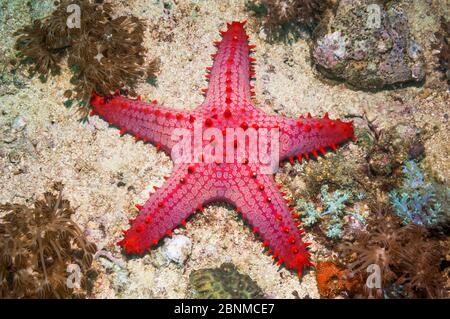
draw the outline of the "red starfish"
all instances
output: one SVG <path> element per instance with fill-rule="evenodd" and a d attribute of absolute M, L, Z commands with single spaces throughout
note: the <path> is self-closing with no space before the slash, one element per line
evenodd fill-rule
<path fill-rule="evenodd" d="M 120 243 L 127 253 L 141 254 L 158 244 L 159 240 L 167 234 L 171 236 L 173 229 L 181 224 L 185 225 L 187 218 L 198 209 L 203 210 L 203 205 L 213 202 L 224 201 L 233 204 L 263 241 L 263 245 L 279 264 L 284 263 L 287 268 L 296 270 L 300 277 L 305 266 L 312 266 L 307 248 L 309 244 L 302 241 L 303 228 L 299 230 L 300 221 L 294 222 L 298 217 L 286 203 L 272 175 L 262 169 L 268 167 L 251 157 L 261 155 L 262 151 L 251 154 L 249 148 L 255 144 L 248 139 L 243 143 L 236 138 L 223 140 L 229 133 L 228 129 L 240 129 L 242 133 L 255 132 L 266 138 L 273 132 L 279 132 L 279 138 L 268 142 L 269 149 L 279 147 L 276 159 L 294 161 L 294 156 L 300 161 L 311 154 L 315 157 L 320 153 L 325 154 L 325 148 L 336 150 L 336 146 L 354 137 L 352 124 L 329 119 L 327 114 L 322 118 L 302 117 L 296 120 L 278 116 L 267 115 L 252 104 L 253 90 L 250 80 L 255 75 L 253 64 L 256 60 L 248 55 L 255 46 L 249 45 L 243 22 L 228 23 L 228 30 L 221 33 L 223 40 L 214 44 L 218 46 L 218 53 L 213 55 L 214 63 L 206 75 L 210 82 L 208 89 L 203 90 L 206 94 L 205 102 L 193 111 L 179 111 L 158 105 L 156 101 L 150 104 L 138 100 L 130 100 L 117 94 L 110 97 L 101 97 L 95 94 L 92 98 L 93 113 L 97 113 L 109 122 L 121 128 L 120 134 L 129 133 L 146 142 L 151 142 L 171 155 L 175 162 L 173 173 L 162 188 L 158 189 L 143 206 L 136 205 L 140 211 L 135 220 L 131 221 L 131 229 L 124 231 L 125 237 Z M 180 146 L 179 140 L 172 138 L 179 135 L 181 129 L 195 134 L 195 125 L 201 126 L 200 131 L 203 135 L 203 141 L 197 142 L 188 139 L 187 147 L 197 148 L 193 158 L 180 162 L 179 154 L 174 156 L 174 150 Z M 231 161 L 225 160 L 229 155 L 229 149 L 237 149 L 245 144 L 245 152 L 231 155 Z M 212 156 L 213 162 L 205 158 L 207 145 L 213 148 Z M 223 155 L 218 149 L 223 146 L 228 153 Z M 213 135 L 210 129 L 216 129 Z"/>

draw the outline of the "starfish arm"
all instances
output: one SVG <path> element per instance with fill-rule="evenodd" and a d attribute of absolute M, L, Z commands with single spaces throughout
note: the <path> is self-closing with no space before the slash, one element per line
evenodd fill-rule
<path fill-rule="evenodd" d="M 247 220 L 254 230 L 254 232 L 259 234 L 263 241 L 263 247 L 267 247 L 273 254 L 273 258 L 278 260 L 278 264 L 284 263 L 288 269 L 295 269 L 300 277 L 304 267 L 311 266 L 309 259 L 310 254 L 307 250 L 308 244 L 303 242 L 301 237 L 302 229 L 297 229 L 297 224 L 294 220 L 288 207 L 285 200 L 280 193 L 271 174 L 258 174 L 257 176 L 247 179 L 245 183 L 241 183 L 228 190 L 226 198 L 236 206 L 238 211 L 242 213 L 242 217 Z"/>
<path fill-rule="evenodd" d="M 173 146 L 177 142 L 172 139 L 174 135 L 174 130 L 182 128 L 191 129 L 192 126 L 191 113 L 187 111 L 172 109 L 160 105 L 156 103 L 146 103 L 139 100 L 131 100 L 122 96 L 101 97 L 94 94 L 91 100 L 91 104 L 93 108 L 93 114 L 98 114 L 112 125 L 118 126 L 121 135 L 128 133 L 134 135 L 136 140 L 142 139 L 145 142 L 150 142 L 155 145 L 158 149 L 160 148 L 169 154 Z"/>
<path fill-rule="evenodd" d="M 131 225 L 130 230 L 124 231 L 125 237 L 119 243 L 125 250 L 128 254 L 141 254 L 157 244 L 161 238 L 167 235 L 171 236 L 173 229 L 180 225 L 184 225 L 188 217 L 198 209 L 202 209 L 202 204 L 211 199 L 215 199 L 216 195 L 215 189 L 212 186 L 214 180 L 208 177 L 202 169 L 197 166 L 194 171 L 194 166 L 186 164 L 182 164 L 177 167 L 162 188 L 157 189 L 142 207 L 138 205 L 139 213 L 135 220 L 130 221 Z"/>
<path fill-rule="evenodd" d="M 227 24 L 227 31 L 221 31 L 222 40 L 213 43 L 218 47 L 218 52 L 212 55 L 214 62 L 212 67 L 208 67 L 206 77 L 209 81 L 208 89 L 205 89 L 206 97 L 204 104 L 209 113 L 214 109 L 221 114 L 225 111 L 232 113 L 237 113 L 242 107 L 250 102 L 253 95 L 252 91 L 253 87 L 250 84 L 250 78 L 254 76 L 254 71 L 253 62 L 256 60 L 249 55 L 253 46 L 249 45 L 249 38 L 244 29 L 245 23 L 235 22 Z"/>
<path fill-rule="evenodd" d="M 307 160 L 310 154 L 317 158 L 319 152 L 325 155 L 327 147 L 335 151 L 338 146 L 351 139 L 355 139 L 352 122 L 344 122 L 339 119 L 333 120 L 329 119 L 327 114 L 322 118 L 311 118 L 309 114 L 306 118 L 301 117 L 297 120 L 286 118 L 282 118 L 280 125 L 280 160 L 285 160 L 289 158 L 292 163 L 294 157 L 296 157 L 301 161 L 304 156 Z"/>

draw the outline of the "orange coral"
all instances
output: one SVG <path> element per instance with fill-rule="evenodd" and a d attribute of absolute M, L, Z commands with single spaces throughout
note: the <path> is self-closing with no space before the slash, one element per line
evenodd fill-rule
<path fill-rule="evenodd" d="M 339 295 L 344 290 L 348 291 L 352 291 L 357 283 L 357 278 L 349 279 L 345 277 L 346 271 L 340 268 L 334 263 L 330 261 L 318 261 L 316 268 L 316 276 L 319 292 L 322 297 L 333 298 Z"/>

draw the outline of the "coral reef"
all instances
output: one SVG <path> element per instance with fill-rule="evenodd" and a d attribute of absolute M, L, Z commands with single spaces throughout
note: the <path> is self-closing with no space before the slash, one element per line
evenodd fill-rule
<path fill-rule="evenodd" d="M 29 64 L 30 75 L 39 74 L 41 79 L 45 81 L 49 75 L 55 75 L 59 73 L 63 62 L 67 57 L 67 64 L 72 73 L 71 82 L 74 88 L 65 92 L 66 106 L 71 106 L 75 99 L 85 110 L 89 107 L 90 97 L 93 91 L 106 95 L 120 89 L 128 91 L 131 95 L 135 95 L 134 88 L 141 78 L 151 78 L 157 70 L 158 63 L 156 59 L 144 66 L 146 50 L 143 46 L 144 30 L 144 22 L 133 16 L 114 16 L 115 9 L 112 4 L 101 1 L 78 0 L 74 1 L 63 0 L 51 15 L 41 20 L 35 20 L 32 25 L 28 25 L 16 32 L 17 37 L 16 48 L 19 52 L 18 56 L 23 64 Z M 76 11 L 73 7 L 77 5 L 82 15 L 77 22 Z"/>
<path fill-rule="evenodd" d="M 443 186 L 439 186 L 435 183 L 430 183 L 425 181 L 425 177 L 421 169 L 415 161 L 411 160 L 405 163 L 402 170 L 404 175 L 403 185 L 399 188 L 392 190 L 389 194 L 390 199 L 394 209 L 395 214 L 400 218 L 405 225 L 412 223 L 417 225 L 421 225 L 429 227 L 434 226 L 445 221 L 448 222 L 450 218 L 449 211 L 448 212 L 450 193 L 450 188 Z"/>
<path fill-rule="evenodd" d="M 349 157 L 342 153 L 338 153 L 328 157 L 327 161 L 321 163 L 312 161 L 302 167 L 297 173 L 301 175 L 305 184 L 304 188 L 291 189 L 294 198 L 303 198 L 306 202 L 315 201 L 323 185 L 327 185 L 332 189 L 336 189 L 353 194 L 353 198 L 365 193 L 366 201 L 373 201 L 378 197 L 379 193 L 390 192 L 393 188 L 401 186 L 402 176 L 401 168 L 403 163 L 410 158 L 420 160 L 425 156 L 424 143 L 428 137 L 427 133 L 416 127 L 414 123 L 409 122 L 406 124 L 400 123 L 393 125 L 388 124 L 384 129 L 380 128 L 375 119 L 369 119 L 366 114 L 362 115 L 350 115 L 360 124 L 355 127 L 356 142 L 359 150 L 358 155 Z"/>
<path fill-rule="evenodd" d="M 379 129 L 374 120 L 370 120 L 365 113 L 362 117 L 365 121 L 367 125 L 367 130 L 361 129 L 360 134 L 360 144 L 365 150 L 366 154 L 365 158 L 367 163 L 364 169 L 369 176 L 374 177 L 383 177 L 385 178 L 391 176 L 400 165 L 406 157 L 406 152 L 409 144 L 412 144 L 411 138 L 399 133 L 396 127 L 390 127 L 386 129 Z M 400 135 L 403 135 L 400 139 Z"/>
<path fill-rule="evenodd" d="M 440 271 L 440 261 L 444 258 L 441 253 L 440 245 L 435 241 L 427 238 L 427 232 L 425 228 L 415 225 L 401 226 L 397 220 L 386 214 L 375 217 L 367 227 L 367 231 L 359 233 L 353 243 L 344 243 L 339 247 L 344 261 L 350 269 L 350 275 L 364 276 L 367 280 L 364 288 L 370 297 L 392 297 L 401 293 L 403 297 L 430 298 L 436 298 L 445 296 L 444 279 Z"/>
<path fill-rule="evenodd" d="M 398 84 L 423 81 L 425 75 L 422 48 L 412 37 L 409 30 L 408 19 L 401 3 L 367 0 L 361 1 L 340 1 L 335 17 L 330 20 L 327 25 L 319 28 L 315 35 L 315 39 L 312 49 L 312 56 L 318 70 L 327 77 L 345 81 L 350 85 L 356 88 L 370 90 L 383 88 Z"/>
<path fill-rule="evenodd" d="M 318 261 L 316 265 L 316 276 L 319 292 L 321 297 L 328 298 L 333 298 L 344 295 L 348 296 L 352 294 L 356 287 L 356 286 L 360 284 L 357 277 L 351 278 L 346 278 L 347 274 L 347 270 L 339 268 L 333 261 Z"/>
<path fill-rule="evenodd" d="M 70 205 L 68 200 L 63 199 L 62 195 L 63 185 L 55 182 L 53 192 L 44 193 L 44 199 L 36 201 L 33 208 L 18 204 L 4 204 L 0 206 L 0 211 L 4 214 L 1 219 L 0 230 L 0 298 L 59 298 L 84 297 L 90 285 L 90 278 L 95 277 L 95 272 L 91 268 L 93 255 L 96 251 L 96 245 L 87 241 L 82 231 L 76 223 L 71 220 L 71 216 L 76 211 Z"/>
<path fill-rule="evenodd" d="M 390 125 L 382 129 L 378 125 L 376 119 L 369 119 L 365 113 L 361 116 L 357 116 L 362 119 L 366 127 L 360 126 L 357 131 L 358 143 L 364 153 L 364 159 L 356 164 L 356 171 L 352 178 L 359 188 L 370 197 L 375 198 L 378 191 L 388 192 L 401 183 L 401 169 L 402 165 L 406 160 L 411 159 L 421 160 L 425 155 L 424 142 L 427 138 L 427 134 L 413 123 Z"/>
<path fill-rule="evenodd" d="M 198 299 L 256 299 L 263 298 L 263 293 L 260 287 L 248 276 L 240 273 L 232 263 L 224 263 L 219 268 L 203 269 L 191 272 L 189 279 L 190 284 L 189 288 L 192 293 L 192 297 Z"/>
<path fill-rule="evenodd" d="M 247 10 L 253 13 L 261 22 L 261 27 L 266 31 L 269 41 L 278 40 L 288 41 L 299 36 L 301 30 L 301 26 L 305 26 L 311 29 L 315 27 L 322 17 L 327 9 L 334 5 L 336 1 L 330 0 L 261 0 L 257 1 L 251 1 L 247 2 Z"/>

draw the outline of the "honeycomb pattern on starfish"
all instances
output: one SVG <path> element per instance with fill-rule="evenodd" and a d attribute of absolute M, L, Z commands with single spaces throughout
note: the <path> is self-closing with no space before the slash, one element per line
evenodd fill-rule
<path fill-rule="evenodd" d="M 181 111 L 165 107 L 154 101 L 150 103 L 143 102 L 139 96 L 135 101 L 117 93 L 112 96 L 104 97 L 93 94 L 91 102 L 93 108 L 92 115 L 97 114 L 120 129 L 120 134 L 131 133 L 137 140 L 153 143 L 157 148 L 171 154 L 175 162 L 173 172 L 161 189 L 155 186 L 155 191 L 143 206 L 137 205 L 139 213 L 135 220 L 130 221 L 131 227 L 124 232 L 124 238 L 119 243 L 128 254 L 142 254 L 156 245 L 166 235 L 171 236 L 172 230 L 180 225 L 185 225 L 188 217 L 207 204 L 220 201 L 231 203 L 253 229 L 262 241 L 262 245 L 279 265 L 283 263 L 289 269 L 293 269 L 301 276 L 304 268 L 312 265 L 306 243 L 302 239 L 303 230 L 297 214 L 288 205 L 274 180 L 273 174 L 261 173 L 262 164 L 257 161 L 250 161 L 249 139 L 245 139 L 245 145 L 238 145 L 237 139 L 221 139 L 215 135 L 206 135 L 207 129 L 215 128 L 225 137 L 229 129 L 241 130 L 245 133 L 253 130 L 263 135 L 274 129 L 279 131 L 277 160 L 294 162 L 325 154 L 327 149 L 336 150 L 337 146 L 354 137 L 352 123 L 329 119 L 328 114 L 321 118 L 312 118 L 310 114 L 294 119 L 266 114 L 254 106 L 253 101 L 255 94 L 251 81 L 255 75 L 254 66 L 255 60 L 250 54 L 256 47 L 250 44 L 242 22 L 227 23 L 227 31 L 221 31 L 222 41 L 213 43 L 218 47 L 217 53 L 212 55 L 214 62 L 212 67 L 208 67 L 206 77 L 209 81 L 209 88 L 202 90 L 206 96 L 204 102 L 193 111 Z M 205 161 L 203 155 L 196 154 L 190 161 L 176 162 L 172 153 L 179 140 L 172 138 L 180 128 L 193 133 L 200 123 L 204 135 L 200 142 L 189 142 L 193 150 L 197 146 L 222 145 L 225 150 L 242 148 L 244 153 L 235 152 L 230 160 Z M 224 159 L 227 154 L 216 154 L 218 159 Z M 275 144 L 270 142 L 266 145 L 271 149 Z"/>

